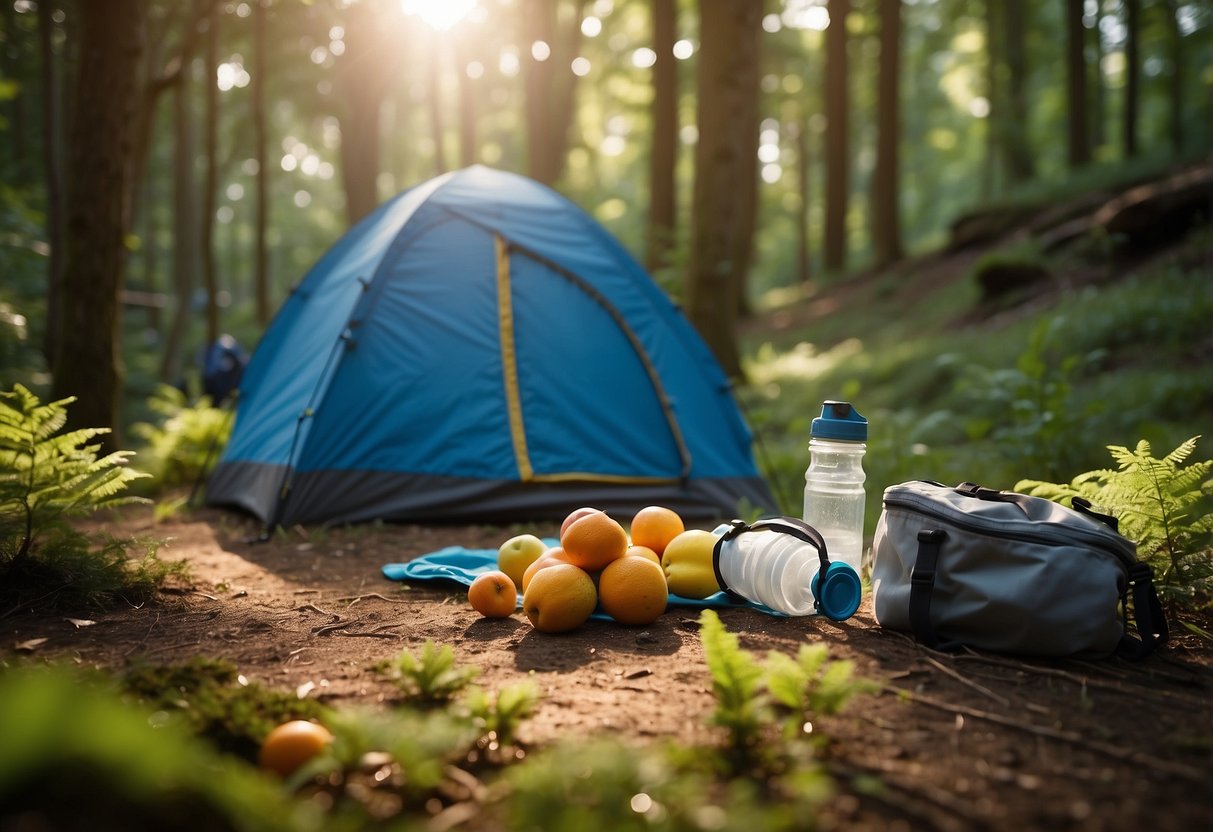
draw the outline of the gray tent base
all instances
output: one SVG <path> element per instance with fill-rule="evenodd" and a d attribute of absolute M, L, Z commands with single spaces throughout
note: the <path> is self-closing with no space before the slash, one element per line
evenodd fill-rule
<path fill-rule="evenodd" d="M 776 504 L 762 478 L 696 478 L 683 483 L 652 482 L 620 483 L 589 481 L 564 481 L 557 483 L 532 483 L 378 471 L 319 471 L 293 474 L 285 501 L 277 505 L 286 472 L 284 466 L 234 461 L 218 465 L 208 481 L 206 501 L 209 505 L 239 508 L 266 522 L 284 526 L 319 524 L 331 526 L 373 521 L 465 523 L 512 523 L 524 520 L 562 520 L 570 511 L 586 505 L 602 509 L 626 524 L 638 509 L 655 504 L 671 508 L 688 521 L 704 522 L 730 519 L 741 514 L 774 513 Z"/>

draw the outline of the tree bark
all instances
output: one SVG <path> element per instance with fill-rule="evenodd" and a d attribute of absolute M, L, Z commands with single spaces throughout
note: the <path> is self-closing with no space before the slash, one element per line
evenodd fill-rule
<path fill-rule="evenodd" d="M 1124 0 L 1126 37 L 1124 50 L 1125 60 L 1125 79 L 1122 130 L 1123 154 L 1125 158 L 1132 158 L 1138 154 L 1137 128 L 1141 71 L 1140 48 L 1140 28 L 1141 0 Z"/>
<path fill-rule="evenodd" d="M 218 340 L 220 327 L 218 297 L 219 290 L 214 251 L 215 216 L 217 207 L 218 173 L 218 134 L 219 94 L 217 79 L 220 17 L 217 6 L 212 6 L 208 14 L 203 78 L 205 86 L 205 162 L 206 166 L 200 235 L 201 258 L 206 297 L 206 345 Z"/>
<path fill-rule="evenodd" d="M 697 68 L 699 137 L 695 151 L 695 175 L 691 247 L 685 291 L 688 315 L 729 376 L 742 375 L 736 337 L 738 284 L 747 266 L 751 240 L 747 238 L 746 197 L 739 189 L 756 189 L 756 146 L 757 142 L 762 4 L 743 0 L 700 0 L 700 52 Z"/>
<path fill-rule="evenodd" d="M 255 257 L 255 305 L 257 322 L 263 328 L 268 324 L 270 317 L 269 284 L 269 269 L 267 237 L 269 206 L 268 193 L 268 159 L 265 91 L 268 68 L 267 51 L 268 47 L 266 17 L 266 0 L 253 0 L 253 69 L 251 81 L 251 101 L 254 142 L 254 155 L 257 165 L 255 181 L 255 206 L 256 212 L 254 241 Z"/>
<path fill-rule="evenodd" d="M 653 68 L 653 96 L 651 108 L 653 132 L 649 177 L 650 185 L 649 225 L 647 231 L 646 264 L 651 273 L 670 265 L 676 230 L 676 179 L 678 128 L 677 102 L 678 96 L 677 70 L 673 50 L 677 35 L 677 8 L 675 0 L 652 0 L 653 44 L 657 61 Z"/>
<path fill-rule="evenodd" d="M 1085 56 L 1085 28 L 1083 24 L 1083 0 L 1064 0 L 1065 5 L 1067 102 L 1067 159 L 1071 168 L 1081 167 L 1089 163 L 1091 158 L 1088 118 L 1087 70 Z"/>
<path fill-rule="evenodd" d="M 1163 7 L 1166 17 L 1166 30 L 1170 56 L 1171 72 L 1168 79 L 1169 109 L 1168 131 L 1172 152 L 1181 153 L 1184 146 L 1184 134 L 1183 115 L 1184 111 L 1183 50 L 1182 34 L 1179 27 L 1177 0 L 1164 0 Z"/>
<path fill-rule="evenodd" d="M 75 395 L 78 401 L 68 411 L 70 426 L 113 428 L 105 445 L 118 448 L 122 442 L 117 408 L 123 377 L 120 349 L 119 298 L 126 261 L 125 237 L 129 221 L 129 177 L 134 139 L 133 127 L 139 99 L 137 77 L 144 43 L 145 7 L 143 0 L 112 0 L 106 3 L 84 3 L 79 6 L 81 42 L 71 124 L 62 313 L 52 366 L 54 399 Z"/>
<path fill-rule="evenodd" d="M 441 101 L 442 45 L 438 39 L 430 38 L 427 44 L 427 103 L 432 142 L 434 147 L 434 175 L 441 175 L 448 170 L 445 151 L 445 131 Z"/>
<path fill-rule="evenodd" d="M 524 77 L 528 170 L 531 177 L 547 185 L 554 185 L 563 175 L 568 147 L 568 140 L 576 82 L 576 77 L 569 69 L 570 60 L 579 47 L 581 34 L 580 26 L 585 0 L 573 0 L 561 29 L 560 0 L 526 0 L 523 6 L 524 32 L 522 51 Z M 531 53 L 532 45 L 539 42 L 546 44 L 550 52 L 546 59 L 536 59 Z"/>
<path fill-rule="evenodd" d="M 49 246 L 47 292 L 46 328 L 43 343 L 43 353 L 48 365 L 53 361 L 54 344 L 59 322 L 62 293 L 64 253 L 62 164 L 60 154 L 61 125 L 59 115 L 59 93 L 53 41 L 55 3 L 51 0 L 41 0 L 38 5 L 39 40 L 41 57 L 43 114 L 43 155 L 47 193 L 47 234 Z"/>
<path fill-rule="evenodd" d="M 848 36 L 846 23 L 851 7 L 851 0 L 828 0 L 829 24 L 825 34 L 826 66 L 825 93 L 825 108 L 827 121 L 825 141 L 825 236 L 823 250 L 823 262 L 827 272 L 840 271 L 846 268 L 847 254 L 847 214 L 850 187 L 849 104 Z"/>
<path fill-rule="evenodd" d="M 797 190 L 800 198 L 797 210 L 797 230 L 796 235 L 797 261 L 797 281 L 801 284 L 807 284 L 812 275 L 809 238 L 810 196 L 810 177 L 811 167 L 808 118 L 803 114 L 795 126 L 795 137 L 797 151 L 796 170 Z"/>
<path fill-rule="evenodd" d="M 901 0 L 880 0 L 880 53 L 878 75 L 877 128 L 877 151 L 873 176 L 872 205 L 873 235 L 876 267 L 884 267 L 901 259 L 903 255 L 899 208 L 900 186 L 899 149 L 901 135 L 898 91 L 900 75 Z"/>
<path fill-rule="evenodd" d="M 380 110 L 389 82 L 393 79 L 406 51 L 397 41 L 389 39 L 377 8 L 367 3 L 352 4 L 344 13 L 346 51 L 337 66 L 337 79 L 345 106 L 339 117 L 341 132 L 341 159 L 346 199 L 347 220 L 352 225 L 379 205 L 377 181 L 380 170 Z"/>
<path fill-rule="evenodd" d="M 456 70 L 459 98 L 460 167 L 466 167 L 476 164 L 478 160 L 478 149 L 476 123 L 477 113 L 477 100 L 476 96 L 478 81 L 470 77 L 467 72 L 468 65 L 474 53 L 467 42 L 461 38 L 455 42 Z"/>
<path fill-rule="evenodd" d="M 196 220 L 195 146 L 190 97 L 192 88 L 188 68 L 194 59 L 192 43 L 187 43 L 180 59 L 183 70 L 175 85 L 172 108 L 174 137 L 173 174 L 173 259 L 174 311 L 164 342 L 159 373 L 160 381 L 172 383 L 178 380 L 183 363 L 181 355 L 189 323 L 198 251 L 198 226 Z"/>
<path fill-rule="evenodd" d="M 1106 121 L 1107 117 L 1107 93 L 1106 86 L 1103 82 L 1103 68 L 1104 50 L 1102 24 L 1104 17 L 1103 3 L 1098 1 L 1095 5 L 1095 24 L 1092 29 L 1093 57 L 1088 77 L 1091 91 L 1091 105 L 1092 123 L 1091 128 L 1092 148 L 1098 151 L 1107 141 Z"/>
<path fill-rule="evenodd" d="M 1007 70 L 1007 111 L 1002 121 L 1005 126 L 1004 135 L 1006 139 L 1004 147 L 1009 179 L 1016 184 L 1031 180 L 1035 173 L 1034 158 L 1028 136 L 1026 37 L 1026 13 L 1025 4 L 1019 0 L 991 0 L 1002 4 L 1003 18 L 1006 28 L 1005 50 Z"/>

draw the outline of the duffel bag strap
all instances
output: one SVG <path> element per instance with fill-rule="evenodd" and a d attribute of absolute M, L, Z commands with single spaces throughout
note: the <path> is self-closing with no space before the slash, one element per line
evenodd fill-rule
<path fill-rule="evenodd" d="M 1165 616 L 1152 581 L 1152 569 L 1148 564 L 1139 562 L 1129 569 L 1129 584 L 1122 602 L 1127 617 L 1129 595 L 1132 597 L 1133 615 L 1139 637 L 1134 637 L 1126 633 L 1122 638 L 1116 652 L 1119 656 L 1134 660 L 1144 659 L 1169 639 L 1169 633 Z"/>
<path fill-rule="evenodd" d="M 918 546 L 917 556 L 911 574 L 911 584 L 908 613 L 911 626 L 917 638 L 928 647 L 937 648 L 941 646 L 940 640 L 931 623 L 930 611 L 940 547 L 947 534 L 943 529 L 922 529 L 917 534 Z"/>

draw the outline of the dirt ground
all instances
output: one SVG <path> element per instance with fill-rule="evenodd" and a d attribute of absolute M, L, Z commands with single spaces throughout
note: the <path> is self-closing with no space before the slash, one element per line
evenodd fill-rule
<path fill-rule="evenodd" d="M 118 668 L 139 659 L 168 665 L 198 655 L 226 658 L 252 681 L 340 705 L 382 702 L 391 692 L 369 665 L 429 639 L 453 646 L 461 662 L 481 668 L 479 683 L 493 689 L 529 675 L 546 696 L 521 735 L 529 743 L 606 733 L 638 744 L 669 736 L 686 743 L 710 744 L 718 739 L 707 722 L 713 703 L 699 640 L 696 608 L 672 608 L 651 626 L 637 629 L 594 619 L 573 633 L 553 636 L 534 632 L 522 613 L 500 620 L 481 619 L 458 586 L 406 585 L 384 579 L 380 567 L 451 545 L 491 548 L 522 530 L 553 536 L 556 527 L 368 526 L 334 530 L 292 529 L 265 545 L 248 542 L 259 527 L 235 515 L 209 510 L 156 524 L 146 508 L 113 519 L 112 531 L 167 540 L 161 556 L 190 562 L 195 583 L 164 593 L 153 603 L 88 617 L 97 623 L 79 628 L 65 616 L 0 609 L 0 654 Z M 779 619 L 746 609 L 720 611 L 723 622 L 750 650 L 794 652 L 803 641 L 828 643 L 833 657 L 854 659 L 861 674 L 882 684 L 882 693 L 861 696 L 844 715 L 823 720 L 820 729 L 832 739 L 826 763 L 841 785 L 823 823 L 834 829 L 961 830 L 976 829 L 1193 830 L 1213 827 L 1213 648 L 1182 628 L 1173 628 L 1172 645 L 1160 655 L 1137 665 L 1118 660 L 1033 662 L 991 655 L 934 653 L 876 625 L 868 597 L 856 617 L 839 624 L 821 618 Z M 885 786 L 877 793 L 851 787 L 874 776 Z"/>

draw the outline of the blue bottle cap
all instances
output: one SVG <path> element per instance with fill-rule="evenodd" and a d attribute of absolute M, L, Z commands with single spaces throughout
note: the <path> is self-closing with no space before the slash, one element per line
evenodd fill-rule
<path fill-rule="evenodd" d="M 835 621 L 842 621 L 854 614 L 858 607 L 862 596 L 862 584 L 856 571 L 848 564 L 840 562 L 831 562 L 825 572 L 824 576 L 820 573 L 814 577 L 811 587 L 815 598 L 818 612 Z"/>
<path fill-rule="evenodd" d="M 821 416 L 812 420 L 811 437 L 844 441 L 867 442 L 868 421 L 847 402 L 828 400 L 823 403 Z"/>

